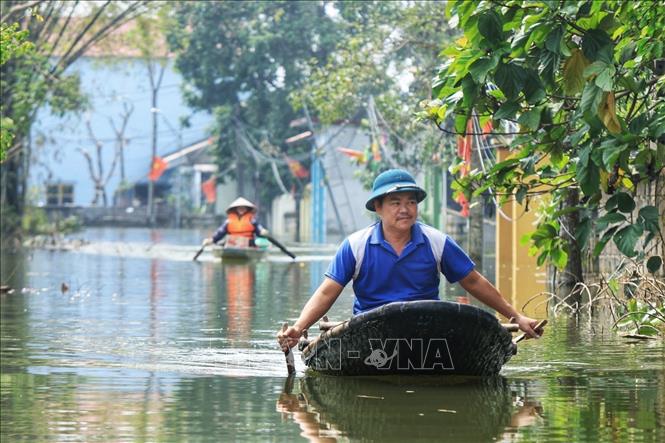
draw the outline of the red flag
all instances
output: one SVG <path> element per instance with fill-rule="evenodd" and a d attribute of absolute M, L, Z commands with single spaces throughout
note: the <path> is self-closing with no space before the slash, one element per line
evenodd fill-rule
<path fill-rule="evenodd" d="M 153 182 L 158 180 L 166 169 L 168 164 L 165 160 L 157 156 L 154 156 L 150 171 L 148 176 L 149 180 L 153 181 Z"/>
<path fill-rule="evenodd" d="M 347 156 L 351 158 L 356 159 L 359 163 L 364 164 L 366 161 L 365 153 L 363 152 L 347 148 L 342 147 L 338 147 L 337 150 Z"/>
<path fill-rule="evenodd" d="M 463 160 L 464 164 L 459 170 L 459 174 L 463 177 L 467 175 L 470 170 L 471 164 L 471 155 L 473 135 L 467 135 L 463 137 L 459 136 L 457 141 L 458 155 Z M 462 206 L 461 215 L 468 218 L 469 212 L 469 202 L 463 194 L 459 194 L 456 198 L 456 201 Z M 473 121 L 469 120 L 467 124 L 467 134 L 473 132 Z"/>
<path fill-rule="evenodd" d="M 309 171 L 305 168 L 302 165 L 299 161 L 291 159 L 287 157 L 286 160 L 288 164 L 290 170 L 293 175 L 298 178 L 305 178 L 309 177 Z"/>
<path fill-rule="evenodd" d="M 207 203 L 214 203 L 216 200 L 216 179 L 214 176 L 202 183 L 201 187 L 205 197 Z"/>
<path fill-rule="evenodd" d="M 473 120 L 469 120 L 466 127 L 467 136 L 459 136 L 457 141 L 458 155 L 463 160 L 464 164 L 459 171 L 460 176 L 464 177 L 468 174 L 471 168 L 471 161 L 472 149 L 481 149 L 481 146 L 473 146 L 474 136 L 469 134 L 476 132 L 475 131 Z M 462 206 L 461 215 L 468 218 L 469 212 L 469 203 L 463 194 L 459 194 L 455 200 Z M 493 129 L 491 119 L 481 128 L 482 138 L 485 139 L 489 137 Z"/>

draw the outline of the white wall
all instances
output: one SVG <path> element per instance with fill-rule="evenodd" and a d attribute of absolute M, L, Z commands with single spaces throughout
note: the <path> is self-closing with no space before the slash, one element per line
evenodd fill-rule
<path fill-rule="evenodd" d="M 318 139 L 318 146 L 323 148 L 324 154 L 324 164 L 330 187 L 342 221 L 342 228 L 337 219 L 329 193 L 326 190 L 326 218 L 328 242 L 335 243 L 341 240 L 344 234 L 348 235 L 374 222 L 374 216 L 364 208 L 365 203 L 371 192 L 365 189 L 360 181 L 355 175 L 356 171 L 364 166 L 355 165 L 352 159 L 338 151 L 337 147 L 342 147 L 362 151 L 370 144 L 369 136 L 361 129 L 355 126 L 348 125 L 344 127 L 335 125 L 328 128 Z"/>

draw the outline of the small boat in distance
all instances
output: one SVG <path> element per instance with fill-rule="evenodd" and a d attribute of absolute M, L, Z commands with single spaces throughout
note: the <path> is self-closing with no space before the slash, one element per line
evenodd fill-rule
<path fill-rule="evenodd" d="M 224 260 L 236 260 L 240 261 L 249 260 L 256 260 L 260 259 L 266 255 L 270 244 L 266 239 L 259 237 L 255 238 L 255 246 L 251 246 L 248 239 L 244 237 L 232 236 L 228 236 L 224 244 L 213 249 L 213 255 Z"/>
<path fill-rule="evenodd" d="M 222 259 L 223 260 L 258 260 L 265 256 L 268 252 L 266 248 L 250 247 L 243 247 L 222 246 L 212 250 L 214 256 Z"/>

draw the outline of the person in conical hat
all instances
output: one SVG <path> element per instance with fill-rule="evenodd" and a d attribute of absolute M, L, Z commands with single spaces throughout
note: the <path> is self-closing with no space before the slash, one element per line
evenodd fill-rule
<path fill-rule="evenodd" d="M 207 238 L 204 242 L 205 245 L 217 243 L 228 235 L 230 240 L 239 245 L 246 243 L 250 246 L 255 246 L 255 239 L 257 235 L 267 236 L 269 231 L 259 223 L 256 218 L 257 207 L 251 202 L 243 197 L 239 197 L 226 208 L 227 218 L 224 222 L 215 232 L 211 238 Z"/>

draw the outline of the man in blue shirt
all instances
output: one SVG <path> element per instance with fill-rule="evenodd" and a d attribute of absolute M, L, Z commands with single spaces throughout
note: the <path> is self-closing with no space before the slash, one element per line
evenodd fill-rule
<path fill-rule="evenodd" d="M 533 330 L 538 321 L 520 314 L 506 301 L 492 284 L 474 269 L 474 264 L 463 250 L 449 237 L 436 229 L 417 221 L 417 206 L 426 196 L 425 191 L 417 186 L 412 176 L 406 170 L 394 169 L 381 173 L 374 181 L 372 194 L 365 207 L 377 213 L 381 221 L 350 235 L 341 245 L 327 271 L 323 282 L 306 304 L 294 325 L 278 333 L 278 340 L 285 351 L 296 344 L 302 333 L 327 312 L 348 282 L 352 280 L 355 296 L 354 315 L 394 301 L 438 300 L 439 273 L 443 274 L 450 283 L 457 282 L 469 293 L 507 318 L 512 318 L 528 336 L 537 338 L 538 334 Z"/>

